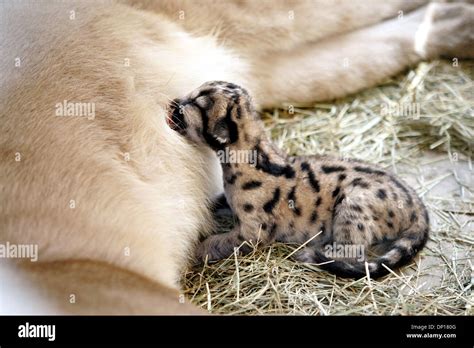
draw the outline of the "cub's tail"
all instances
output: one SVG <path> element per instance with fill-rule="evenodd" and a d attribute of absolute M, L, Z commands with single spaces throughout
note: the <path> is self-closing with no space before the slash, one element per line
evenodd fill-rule
<path fill-rule="evenodd" d="M 368 268 L 371 278 L 378 278 L 388 274 L 390 269 L 395 269 L 408 264 L 425 245 L 429 235 L 429 223 L 428 214 L 425 212 L 424 216 L 401 234 L 400 238 L 384 242 L 376 246 L 381 248 L 381 256 L 368 261 Z M 354 258 L 348 259 L 340 259 L 328 257 L 326 253 L 322 250 L 314 250 L 312 263 L 317 263 L 319 267 L 341 277 L 352 278 L 361 278 L 367 275 L 366 269 L 364 261 L 358 261 Z"/>

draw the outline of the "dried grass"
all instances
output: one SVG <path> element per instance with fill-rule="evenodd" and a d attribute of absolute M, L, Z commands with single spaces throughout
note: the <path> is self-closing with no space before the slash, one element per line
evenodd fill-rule
<path fill-rule="evenodd" d="M 234 255 L 226 260 L 197 269 L 187 271 L 183 278 L 183 288 L 193 303 L 214 313 L 225 314 L 382 315 L 474 315 L 472 288 L 473 288 L 474 202 L 471 159 L 474 142 L 474 62 L 461 62 L 457 68 L 447 61 L 437 61 L 430 63 L 421 63 L 415 68 L 379 86 L 350 97 L 330 103 L 294 106 L 266 111 L 264 119 L 273 139 L 291 154 L 330 154 L 346 157 L 354 157 L 382 165 L 399 174 L 415 186 L 424 199 L 433 222 L 430 241 L 419 257 L 410 265 L 379 280 L 361 279 L 356 281 L 338 278 L 314 266 L 298 264 L 289 257 L 295 246 L 279 244 L 257 249 L 247 256 Z M 450 159 L 444 174 L 436 175 L 436 166 L 444 159 Z M 388 106 L 413 106 L 412 111 L 386 112 Z M 233 222 L 224 220 L 221 227 L 222 232 L 228 230 Z M 426 168 L 431 169 L 431 179 L 426 178 Z M 460 167 L 467 176 L 457 175 Z M 446 180 L 454 181 L 454 185 L 446 186 Z"/>

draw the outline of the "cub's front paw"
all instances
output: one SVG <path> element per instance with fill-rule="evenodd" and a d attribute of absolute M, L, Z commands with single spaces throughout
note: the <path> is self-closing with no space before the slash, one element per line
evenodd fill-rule
<path fill-rule="evenodd" d="M 202 265 L 207 261 L 208 263 L 215 262 L 221 259 L 223 257 L 220 257 L 221 253 L 219 247 L 219 238 L 215 238 L 220 236 L 218 235 L 210 236 L 201 243 L 197 247 L 194 258 L 197 265 Z"/>
<path fill-rule="evenodd" d="M 233 254 L 235 248 L 239 246 L 237 239 L 229 232 L 208 236 L 197 248 L 195 254 L 195 259 L 198 264 L 203 264 L 207 260 L 208 263 L 215 262 L 226 258 Z"/>

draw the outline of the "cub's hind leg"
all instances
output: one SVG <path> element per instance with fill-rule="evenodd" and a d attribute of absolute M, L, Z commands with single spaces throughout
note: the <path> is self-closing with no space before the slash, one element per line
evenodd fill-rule
<path fill-rule="evenodd" d="M 372 218 L 369 214 L 367 206 L 370 205 L 367 194 L 357 187 L 346 188 L 335 198 L 332 210 L 332 220 L 327 222 L 319 235 L 306 246 L 296 253 L 295 258 L 301 262 L 308 263 L 323 264 L 322 268 L 342 276 L 352 277 L 363 276 L 353 265 L 363 263 L 366 259 L 366 252 L 371 244 L 377 227 Z"/>

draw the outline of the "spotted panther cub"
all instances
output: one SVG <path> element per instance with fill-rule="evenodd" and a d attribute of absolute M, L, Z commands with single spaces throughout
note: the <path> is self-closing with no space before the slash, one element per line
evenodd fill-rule
<path fill-rule="evenodd" d="M 266 245 L 275 241 L 304 245 L 295 255 L 298 261 L 323 264 L 319 266 L 340 276 L 360 278 L 366 275 L 366 268 L 374 278 L 382 276 L 389 272 L 386 267 L 395 268 L 407 264 L 426 243 L 429 230 L 429 218 L 423 203 L 413 190 L 392 174 L 374 165 L 354 160 L 344 160 L 323 156 L 288 157 L 273 145 L 265 134 L 263 125 L 246 90 L 232 83 L 215 81 L 206 83 L 182 99 L 176 99 L 170 108 L 169 121 L 173 128 L 192 141 L 210 147 L 219 154 L 226 153 L 238 158 L 251 158 L 254 154 L 256 161 L 221 161 L 224 178 L 225 196 L 238 222 L 231 232 L 209 236 L 198 248 L 197 256 L 199 260 L 215 261 L 230 256 L 237 246 L 244 254 L 250 250 L 243 241 L 259 241 L 259 245 Z M 363 255 L 350 254 L 355 249 L 364 251 Z M 247 153 L 246 157 L 235 155 Z"/>

